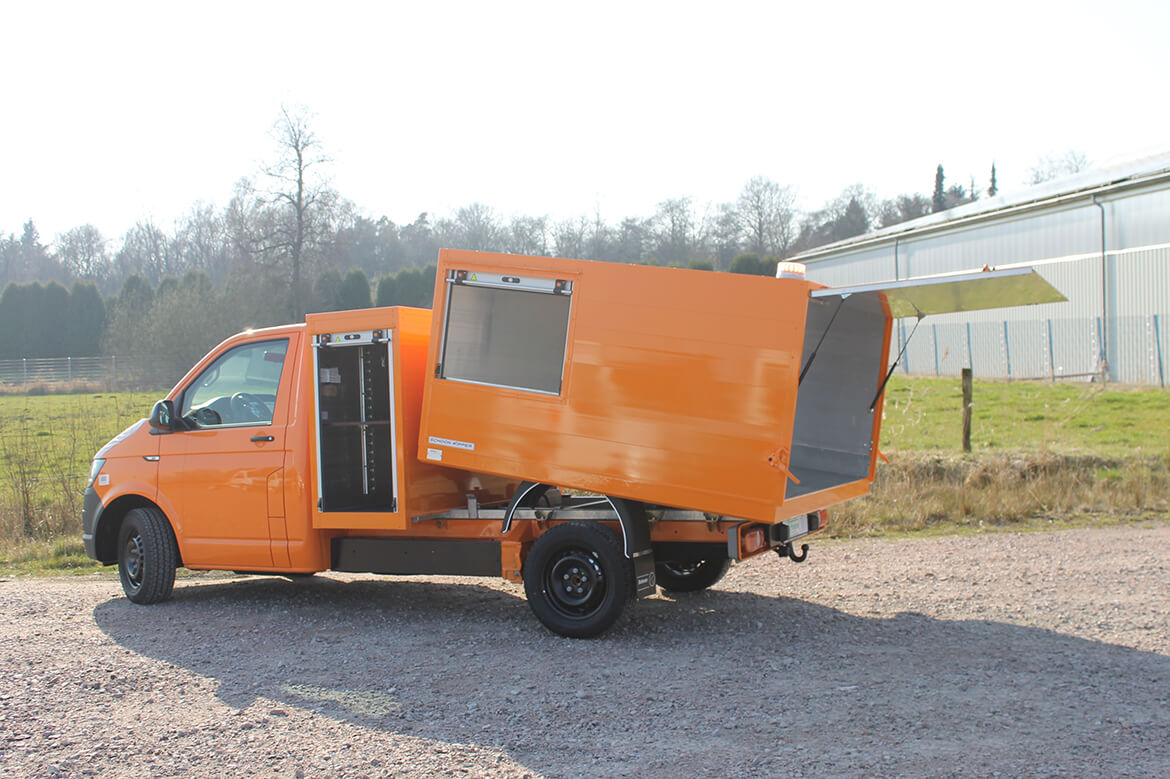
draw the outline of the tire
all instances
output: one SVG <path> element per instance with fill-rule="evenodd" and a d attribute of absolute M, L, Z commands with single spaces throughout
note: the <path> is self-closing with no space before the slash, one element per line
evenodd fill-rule
<path fill-rule="evenodd" d="M 141 507 L 128 512 L 121 525 L 118 537 L 118 564 L 121 583 L 128 600 L 141 604 L 150 604 L 164 601 L 171 596 L 175 579 L 178 556 L 176 540 L 171 526 L 161 511 L 153 507 Z"/>
<path fill-rule="evenodd" d="M 623 554 L 620 537 L 607 526 L 592 521 L 572 521 L 552 527 L 535 541 L 524 563 L 523 577 L 528 603 L 538 620 L 550 630 L 562 636 L 580 638 L 596 636 L 608 629 L 619 619 L 627 603 L 634 595 L 633 565 Z"/>
<path fill-rule="evenodd" d="M 669 561 L 656 561 L 655 572 L 658 585 L 667 592 L 685 593 L 702 591 L 716 584 L 726 573 L 730 566 L 730 560 L 726 558 L 719 558 L 691 562 Z"/>

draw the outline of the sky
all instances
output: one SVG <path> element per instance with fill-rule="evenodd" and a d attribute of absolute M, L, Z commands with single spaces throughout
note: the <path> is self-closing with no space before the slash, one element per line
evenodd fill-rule
<path fill-rule="evenodd" d="M 333 186 L 367 216 L 408 223 L 424 210 L 440 217 L 476 201 L 505 218 L 521 214 L 562 219 L 598 213 L 612 224 L 627 216 L 651 216 L 661 200 L 687 196 L 699 209 L 734 200 L 749 178 L 760 175 L 794 188 L 800 208 L 812 211 L 858 182 L 884 197 L 930 191 L 940 162 L 951 182 L 985 188 L 994 161 L 1001 190 L 1018 188 L 1041 156 L 1077 150 L 1093 163 L 1170 149 L 1170 60 L 1162 50 L 1170 25 L 1170 2 L 1095 2 L 709 2 L 388 2 L 42 2 L 6 3 L 0 15 L 5 41 L 0 50 L 0 234 L 16 233 L 32 217 L 47 244 L 60 232 L 87 223 L 116 240 L 140 220 L 168 230 L 198 202 L 226 206 L 236 181 L 257 174 L 277 153 L 271 130 L 283 106 L 304 107 L 330 161 L 326 170 Z"/>

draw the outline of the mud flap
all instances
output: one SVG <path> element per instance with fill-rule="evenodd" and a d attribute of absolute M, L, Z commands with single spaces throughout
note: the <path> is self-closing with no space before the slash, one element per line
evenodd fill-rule
<path fill-rule="evenodd" d="M 635 579 L 635 598 L 640 599 L 650 597 L 656 593 L 656 578 L 654 561 L 652 551 L 633 559 Z"/>
<path fill-rule="evenodd" d="M 632 560 L 635 580 L 635 595 L 638 600 L 656 594 L 656 579 L 654 559 L 650 536 L 649 521 L 643 505 L 637 502 L 616 498 L 608 498 L 618 515 L 623 538 L 625 556 Z"/>

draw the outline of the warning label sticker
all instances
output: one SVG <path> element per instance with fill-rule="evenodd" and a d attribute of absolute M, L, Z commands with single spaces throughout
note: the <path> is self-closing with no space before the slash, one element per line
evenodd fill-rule
<path fill-rule="evenodd" d="M 445 446 L 473 452 L 476 448 L 474 443 L 432 436 L 431 435 L 428 439 L 428 443 L 439 446 Z"/>

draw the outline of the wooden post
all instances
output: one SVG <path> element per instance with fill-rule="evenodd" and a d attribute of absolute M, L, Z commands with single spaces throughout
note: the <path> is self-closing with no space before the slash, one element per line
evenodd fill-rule
<path fill-rule="evenodd" d="M 971 451 L 970 435 L 971 431 L 971 412 L 973 389 L 972 368 L 963 368 L 962 373 L 962 449 L 965 453 Z"/>

